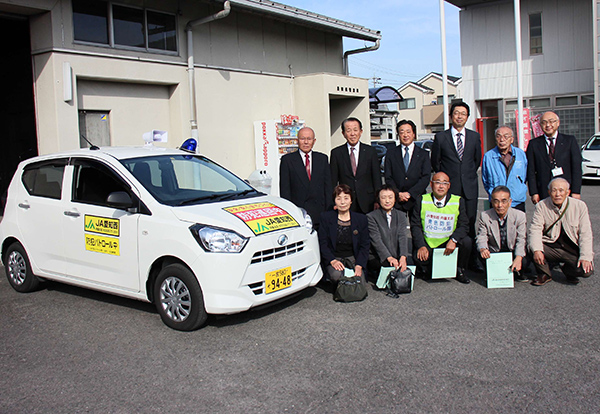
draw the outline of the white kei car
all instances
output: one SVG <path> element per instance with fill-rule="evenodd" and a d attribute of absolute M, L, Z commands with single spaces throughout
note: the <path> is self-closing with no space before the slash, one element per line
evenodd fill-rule
<path fill-rule="evenodd" d="M 582 147 L 582 178 L 585 180 L 600 180 L 600 133 L 595 133 Z"/>
<path fill-rule="evenodd" d="M 32 158 L 20 164 L 9 186 L 4 216 L 0 226 L 2 258 L 10 285 L 20 293 L 35 290 L 43 279 L 53 280 L 154 303 L 165 324 L 177 330 L 195 330 L 205 323 L 208 314 L 229 314 L 239 312 L 283 298 L 318 283 L 322 276 L 317 236 L 307 213 L 287 200 L 258 192 L 243 180 L 205 157 L 184 151 L 147 146 L 134 148 L 111 147 L 86 149 Z"/>

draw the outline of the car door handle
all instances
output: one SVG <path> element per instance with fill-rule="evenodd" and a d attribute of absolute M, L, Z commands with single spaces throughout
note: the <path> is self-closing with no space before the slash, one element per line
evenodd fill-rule
<path fill-rule="evenodd" d="M 68 211 L 64 211 L 64 215 L 66 216 L 73 217 L 79 217 L 80 215 L 80 213 L 78 212 Z"/>
<path fill-rule="evenodd" d="M 20 203 L 17 205 L 21 208 L 25 209 L 29 209 L 30 207 L 31 206 L 27 203 Z"/>

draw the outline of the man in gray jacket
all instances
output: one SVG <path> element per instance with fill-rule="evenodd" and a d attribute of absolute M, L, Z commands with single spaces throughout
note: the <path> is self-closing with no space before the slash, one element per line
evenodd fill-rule
<path fill-rule="evenodd" d="M 529 246 L 532 253 L 537 273 L 537 279 L 531 283 L 536 286 L 541 286 L 552 280 L 549 263 L 564 263 L 562 269 L 568 282 L 574 284 L 580 283 L 578 277 L 589 277 L 593 271 L 593 240 L 592 229 L 587 205 L 581 200 L 570 197 L 570 184 L 565 178 L 554 178 L 548 185 L 549 196 L 537 204 L 529 231 Z"/>
<path fill-rule="evenodd" d="M 510 188 L 500 185 L 492 189 L 491 198 L 492 209 L 482 212 L 478 220 L 476 242 L 481 259 L 490 259 L 490 253 L 507 252 L 512 252 L 513 256 L 512 268 L 516 280 L 525 282 L 529 280 L 524 275 L 524 269 L 528 267 L 529 263 L 526 256 L 526 239 L 527 233 L 526 214 L 522 211 L 511 207 L 512 201 Z"/>

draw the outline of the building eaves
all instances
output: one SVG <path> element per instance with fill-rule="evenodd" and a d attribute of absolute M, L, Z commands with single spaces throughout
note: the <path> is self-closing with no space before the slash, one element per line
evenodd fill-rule
<path fill-rule="evenodd" d="M 410 81 L 409 81 L 397 90 L 400 92 L 409 87 L 412 87 L 424 93 L 432 93 L 436 92 L 433 89 L 423 85 Z"/>
<path fill-rule="evenodd" d="M 444 76 L 440 73 L 434 72 L 430 72 L 419 80 L 416 82 L 420 84 L 424 82 L 432 76 L 437 78 L 441 81 L 443 77 Z M 449 82 L 453 84 L 455 84 L 460 80 L 463 78 L 448 75 L 447 77 Z"/>
<path fill-rule="evenodd" d="M 488 3 L 508 2 L 508 0 L 447 0 L 445 1 L 453 5 L 462 9 L 468 8 L 468 7 L 472 6 L 476 6 Z"/>
<path fill-rule="evenodd" d="M 274 2 L 269 0 L 230 0 L 231 5 L 233 10 L 238 9 L 242 9 L 256 13 L 270 15 L 281 20 L 291 22 L 295 24 L 317 28 L 323 31 L 337 34 L 342 36 L 375 42 L 381 38 L 381 32 L 355 24 L 347 22 L 283 4 Z"/>

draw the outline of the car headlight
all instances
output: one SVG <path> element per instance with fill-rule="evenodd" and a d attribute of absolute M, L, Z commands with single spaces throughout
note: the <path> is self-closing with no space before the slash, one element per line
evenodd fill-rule
<path fill-rule="evenodd" d="M 313 231 L 313 222 L 311 217 L 305 209 L 301 208 L 300 209 L 304 217 L 305 222 L 305 226 L 309 231 L 311 234 Z"/>
<path fill-rule="evenodd" d="M 233 231 L 198 224 L 194 224 L 190 229 L 193 235 L 203 249 L 208 252 L 225 253 L 240 253 L 248 242 L 248 238 L 244 237 Z"/>

